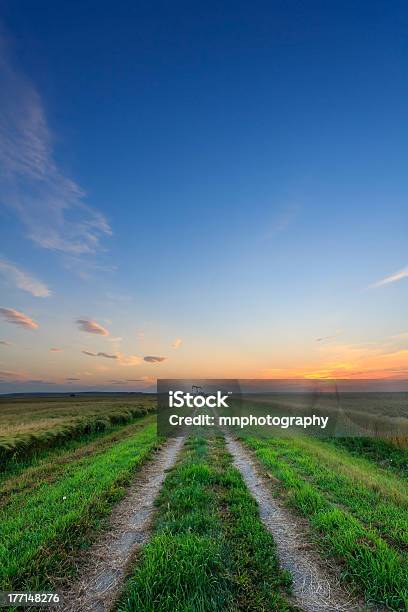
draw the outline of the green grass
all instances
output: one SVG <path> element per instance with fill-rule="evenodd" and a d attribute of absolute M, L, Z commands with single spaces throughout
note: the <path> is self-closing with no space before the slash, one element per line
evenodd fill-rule
<path fill-rule="evenodd" d="M 405 610 L 408 605 L 408 557 L 405 551 L 407 539 L 407 507 L 404 500 L 404 483 L 396 479 L 389 481 L 369 463 L 352 456 L 347 457 L 347 453 L 325 448 L 323 443 L 309 440 L 274 439 L 265 441 L 249 438 L 245 441 L 255 452 L 260 462 L 280 480 L 279 491 L 288 504 L 296 508 L 307 517 L 318 538 L 319 546 L 327 553 L 335 556 L 343 567 L 343 577 L 350 579 L 364 592 L 367 601 L 385 605 L 392 610 Z M 398 481 L 401 488 L 396 488 Z"/>
<path fill-rule="evenodd" d="M 233 467 L 222 438 L 195 437 L 188 441 L 178 464 L 168 475 L 158 502 L 159 510 L 152 539 L 144 548 L 133 574 L 128 582 L 118 607 L 119 611 L 170 612 L 206 612 L 228 610 L 275 610 L 284 611 L 292 609 L 285 596 L 290 581 L 286 573 L 279 569 L 273 540 L 260 521 L 256 503 L 250 495 L 238 471 Z"/>
<path fill-rule="evenodd" d="M 158 444 L 155 434 L 155 397 L 89 397 L 0 399 L 0 589 L 37 590 L 55 587 L 73 578 L 78 549 L 89 545 L 137 470 Z M 273 538 L 260 523 L 257 506 L 232 462 L 221 437 L 190 437 L 176 467 L 167 476 L 159 501 L 152 540 L 145 546 L 119 604 L 120 612 L 143 611 L 193 612 L 251 610 L 290 610 L 287 575 L 279 570 Z M 295 438 L 245 439 L 266 469 L 279 479 L 270 481 L 277 494 L 308 519 L 318 549 L 325 556 L 335 557 L 341 568 L 343 578 L 365 594 L 367 601 L 394 610 L 408 610 L 408 451 L 386 441 L 361 438 L 318 440 L 305 436 Z"/>
<path fill-rule="evenodd" d="M 156 397 L 136 396 L 123 398 L 122 396 L 96 397 L 91 396 L 81 397 L 18 398 L 0 398 L 0 469 L 4 469 L 11 461 L 18 461 L 45 449 L 55 447 L 71 439 L 87 434 L 106 430 L 117 424 L 124 424 L 156 409 Z"/>
<path fill-rule="evenodd" d="M 271 448 L 275 448 L 279 454 L 279 458 L 295 468 L 297 474 L 309 482 L 317 490 L 325 494 L 328 499 L 336 504 L 346 505 L 348 511 L 397 548 L 408 551 L 408 491 L 403 481 L 391 474 L 386 474 L 377 469 L 364 459 L 351 456 L 346 452 L 328 447 L 318 441 L 309 439 L 299 440 L 282 440 L 277 443 L 271 442 Z"/>
<path fill-rule="evenodd" d="M 0 588 L 4 590 L 42 590 L 53 585 L 58 580 L 69 577 L 73 570 L 72 559 L 78 548 L 86 544 L 101 525 L 101 518 L 109 512 L 114 502 L 122 496 L 135 471 L 157 446 L 156 427 L 154 423 L 148 423 L 133 434 L 119 441 L 114 440 L 99 453 L 85 453 L 64 463 L 62 470 L 57 469 L 56 478 L 49 478 L 51 472 L 38 480 L 34 487 L 24 486 L 21 490 L 11 491 L 6 506 L 0 510 Z"/>
<path fill-rule="evenodd" d="M 114 425 L 106 431 L 94 432 L 67 441 L 58 448 L 45 449 L 27 458 L 9 463 L 5 470 L 0 476 L 0 508 L 4 508 L 7 504 L 16 499 L 16 495 L 29 490 L 33 491 L 45 483 L 50 484 L 55 481 L 63 475 L 68 464 L 72 464 L 83 458 L 95 457 L 104 452 L 115 443 L 135 435 L 143 427 L 156 422 L 156 416 L 152 414 L 147 416 L 137 418 L 134 422 L 126 425 Z"/>
<path fill-rule="evenodd" d="M 399 447 L 391 441 L 369 438 L 359 437 L 361 438 L 350 437 L 348 438 L 334 438 L 328 442 L 340 448 L 345 448 L 352 454 L 358 457 L 362 456 L 372 461 L 382 468 L 389 470 L 401 476 L 408 478 L 408 449 Z"/>

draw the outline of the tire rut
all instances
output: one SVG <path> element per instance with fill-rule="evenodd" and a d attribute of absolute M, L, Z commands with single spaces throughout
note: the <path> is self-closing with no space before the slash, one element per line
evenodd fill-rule
<path fill-rule="evenodd" d="M 126 495 L 113 509 L 110 520 L 110 526 L 87 551 L 80 576 L 68 590 L 62 593 L 62 604 L 59 609 L 65 612 L 108 612 L 112 607 L 119 594 L 131 560 L 142 545 L 146 543 L 150 537 L 151 523 L 155 508 L 154 503 L 160 491 L 166 475 L 166 471 L 174 465 L 184 441 L 182 437 L 169 441 L 161 448 L 153 459 L 142 466 Z"/>
<path fill-rule="evenodd" d="M 306 612 L 348 612 L 367 609 L 363 602 L 354 599 L 339 585 L 338 580 L 323 564 L 322 560 L 316 552 L 312 550 L 301 526 L 296 521 L 291 513 L 270 493 L 270 486 L 266 479 L 259 474 L 255 463 L 249 452 L 241 444 L 226 433 L 227 447 L 233 458 L 234 465 L 240 471 L 249 490 L 257 502 L 259 507 L 260 517 L 264 525 L 273 536 L 276 545 L 281 566 L 291 573 L 293 581 L 293 593 L 296 605 Z"/>

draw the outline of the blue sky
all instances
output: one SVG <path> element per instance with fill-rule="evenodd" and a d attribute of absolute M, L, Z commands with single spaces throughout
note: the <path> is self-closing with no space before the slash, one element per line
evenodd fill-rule
<path fill-rule="evenodd" d="M 145 388 L 162 376 L 253 377 L 319 374 L 337 376 L 405 376 L 408 372 L 406 306 L 408 293 L 406 145 L 407 141 L 407 6 L 401 2 L 278 2 L 166 3 L 98 2 L 62 3 L 5 1 L 0 20 L 1 81 L 0 194 L 1 245 L 0 250 L 0 341 L 1 390 L 104 387 Z M 94 321 L 109 333 L 81 330 L 78 320 Z M 20 315 L 31 318 L 38 326 L 22 321 Z"/>

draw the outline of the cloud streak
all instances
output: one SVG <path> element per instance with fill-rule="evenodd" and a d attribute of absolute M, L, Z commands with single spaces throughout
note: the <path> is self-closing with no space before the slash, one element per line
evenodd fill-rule
<path fill-rule="evenodd" d="M 1 372 L 0 370 L 0 380 L 3 382 L 22 382 L 26 381 L 26 377 L 23 373 L 19 372 L 11 371 L 6 371 L 2 370 Z"/>
<path fill-rule="evenodd" d="M 168 357 L 156 356 L 146 356 L 143 358 L 145 362 L 152 363 L 160 363 L 166 360 L 167 358 Z"/>
<path fill-rule="evenodd" d="M 130 366 L 139 365 L 142 361 L 141 357 L 140 357 L 136 355 L 127 355 L 127 356 L 121 353 L 118 353 L 118 359 L 120 364 L 126 366 Z"/>
<path fill-rule="evenodd" d="M 111 229 L 104 215 L 86 204 L 84 192 L 79 185 L 65 175 L 56 162 L 53 149 L 53 139 L 47 122 L 41 97 L 31 83 L 15 70 L 5 48 L 4 40 L 0 39 L 0 185 L 4 204 L 14 210 L 25 227 L 27 235 L 34 243 L 46 249 L 77 255 L 96 253 L 99 248 L 101 238 L 111 234 Z"/>
<path fill-rule="evenodd" d="M 180 338 L 176 338 L 172 343 L 172 345 L 171 346 L 175 349 L 179 349 L 182 344 L 182 339 Z"/>
<path fill-rule="evenodd" d="M 401 280 L 408 277 L 408 267 L 405 267 L 405 268 L 395 273 L 385 277 L 374 283 L 369 286 L 369 288 L 376 288 L 389 284 L 400 281 Z"/>
<path fill-rule="evenodd" d="M 142 361 L 141 357 L 134 355 L 125 355 L 120 352 L 114 354 L 110 354 L 105 352 L 94 352 L 86 350 L 82 350 L 83 354 L 94 357 L 102 357 L 115 360 L 121 365 L 126 366 L 130 366 L 139 365 Z"/>
<path fill-rule="evenodd" d="M 4 259 L 0 259 L 0 272 L 7 280 L 11 282 L 17 287 L 27 292 L 36 297 L 47 297 L 51 295 L 51 291 L 45 284 L 18 267 L 14 264 Z"/>
<path fill-rule="evenodd" d="M 316 342 L 324 342 L 332 340 L 336 338 L 341 334 L 341 330 L 337 330 L 335 334 L 324 336 L 317 338 L 316 337 Z"/>
<path fill-rule="evenodd" d="M 4 317 L 7 322 L 24 328 L 32 329 L 36 329 L 40 326 L 28 316 L 23 313 L 13 309 L 4 308 L 0 308 L 0 314 Z"/>
<path fill-rule="evenodd" d="M 97 357 L 103 357 L 109 359 L 118 359 L 118 356 L 114 354 L 110 354 L 103 352 L 97 352 L 97 353 L 85 350 L 83 350 L 82 353 L 88 356 Z"/>
<path fill-rule="evenodd" d="M 101 325 L 96 322 L 96 321 L 88 319 L 77 319 L 76 322 L 78 326 L 79 330 L 84 332 L 98 335 L 107 336 L 109 335 L 109 331 Z"/>

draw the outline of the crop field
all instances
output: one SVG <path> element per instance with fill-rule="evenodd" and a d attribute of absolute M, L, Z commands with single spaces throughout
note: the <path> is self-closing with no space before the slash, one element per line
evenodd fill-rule
<path fill-rule="evenodd" d="M 83 434 L 107 429 L 113 424 L 130 422 L 134 418 L 153 410 L 156 406 L 153 400 L 145 397 L 141 400 L 139 395 L 124 399 L 123 396 L 107 398 L 89 395 L 83 396 L 0 398 L 0 459 L 3 463 L 17 457 L 26 457 L 40 449 L 48 448 Z"/>
<path fill-rule="evenodd" d="M 7 398 L 0 400 L 0 590 L 59 592 L 64 600 L 60 609 L 80 612 L 93 608 L 126 612 L 180 612 L 241 611 L 408 610 L 408 449 L 388 441 L 364 438 L 315 439 L 309 436 L 260 438 L 240 431 L 239 435 L 196 428 L 181 438 L 164 440 L 156 432 L 155 395 Z"/>

